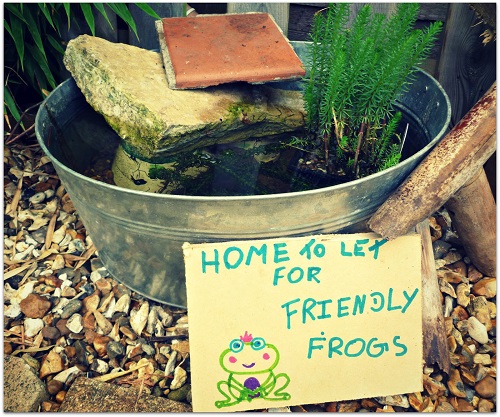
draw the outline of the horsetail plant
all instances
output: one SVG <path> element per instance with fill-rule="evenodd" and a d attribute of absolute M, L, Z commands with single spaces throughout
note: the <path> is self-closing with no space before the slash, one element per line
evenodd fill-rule
<path fill-rule="evenodd" d="M 399 3 L 394 13 L 388 18 L 382 14 L 373 14 L 371 6 L 367 4 L 361 8 L 350 26 L 350 5 L 345 3 L 329 4 L 326 10 L 319 12 L 314 16 L 307 56 L 304 98 L 307 117 L 308 142 L 320 141 L 328 170 L 344 173 L 350 178 L 358 178 L 385 169 L 398 163 L 401 156 L 401 149 L 396 131 L 401 115 L 393 112 L 393 104 L 398 95 L 409 87 L 416 68 L 429 54 L 442 26 L 442 22 L 435 22 L 425 29 L 419 30 L 413 29 L 418 15 L 419 7 L 417 3 Z"/>

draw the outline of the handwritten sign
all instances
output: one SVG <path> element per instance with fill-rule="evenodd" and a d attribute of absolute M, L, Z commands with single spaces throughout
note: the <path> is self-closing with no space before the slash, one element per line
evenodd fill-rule
<path fill-rule="evenodd" d="M 422 391 L 421 253 L 420 236 L 413 233 L 389 242 L 372 233 L 366 234 L 310 236 L 306 237 L 202 244 L 184 244 L 190 330 L 191 377 L 194 411 L 239 411 L 292 405 L 365 398 Z"/>

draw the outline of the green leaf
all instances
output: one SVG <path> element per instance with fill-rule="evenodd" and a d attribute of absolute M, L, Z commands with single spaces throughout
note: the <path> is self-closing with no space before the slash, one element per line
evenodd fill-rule
<path fill-rule="evenodd" d="M 146 3 L 134 3 L 135 5 L 147 14 L 152 17 L 156 19 L 161 19 L 161 17 Z"/>
<path fill-rule="evenodd" d="M 108 17 L 103 4 L 101 3 L 94 3 L 94 5 L 96 8 L 98 10 L 108 23 L 111 28 L 112 30 L 113 28 L 113 26 Z"/>
<path fill-rule="evenodd" d="M 88 3 L 80 3 L 81 8 L 83 12 L 85 19 L 90 29 L 93 36 L 95 36 L 95 27 L 94 16 L 93 14 L 91 5 Z"/>
<path fill-rule="evenodd" d="M 39 50 L 42 54 L 42 55 L 46 57 L 44 48 L 39 29 L 39 24 L 35 20 L 30 12 L 29 8 L 25 8 L 23 14 L 26 20 L 28 29 L 31 34 L 36 45 Z"/>
<path fill-rule="evenodd" d="M 38 63 L 31 54 L 27 54 L 25 62 L 25 66 L 24 73 L 28 78 L 29 82 L 29 85 L 33 86 L 37 86 L 35 76 L 35 67 L 36 69 L 38 67 Z"/>
<path fill-rule="evenodd" d="M 68 22 L 68 30 L 70 29 L 71 13 L 70 7 L 70 3 L 63 3 L 63 6 L 65 10 L 67 16 Z"/>
<path fill-rule="evenodd" d="M 21 116 L 18 110 L 18 108 L 13 98 L 10 93 L 9 89 L 5 85 L 4 87 L 4 114 L 7 114 L 6 109 L 7 109 L 17 122 L 21 119 Z"/>
<path fill-rule="evenodd" d="M 4 26 L 5 28 L 12 38 L 13 40 L 14 38 L 14 36 L 10 27 L 7 21 L 4 18 Z"/>
<path fill-rule="evenodd" d="M 137 31 L 136 25 L 132 15 L 131 14 L 126 5 L 127 4 L 121 3 L 109 3 L 108 5 L 120 18 L 126 22 L 126 23 L 132 30 L 136 36 L 136 37 L 139 41 L 139 37 Z"/>
<path fill-rule="evenodd" d="M 49 23 L 54 29 L 55 30 L 57 30 L 55 25 L 51 16 L 51 14 L 46 3 L 37 3 L 40 9 L 44 15 L 46 19 Z"/>
<path fill-rule="evenodd" d="M 5 3 L 5 8 L 11 13 L 18 18 L 23 21 L 27 24 L 27 23 L 25 20 L 21 10 L 17 9 L 15 4 L 13 3 Z"/>
<path fill-rule="evenodd" d="M 65 51 L 65 50 L 61 45 L 59 41 L 57 40 L 52 36 L 47 34 L 48 35 L 46 35 L 49 42 L 55 50 L 63 55 L 64 55 Z"/>
<path fill-rule="evenodd" d="M 19 20 L 16 16 L 12 15 L 11 18 L 11 27 L 13 38 L 15 44 L 22 70 L 24 70 L 24 48 L 25 44 L 24 39 L 24 32 L 21 20 Z"/>
<path fill-rule="evenodd" d="M 29 51 L 33 56 L 37 62 L 38 66 L 43 72 L 46 78 L 48 83 L 52 88 L 56 88 L 56 83 L 45 56 L 42 55 L 38 49 L 28 44 L 27 46 Z"/>

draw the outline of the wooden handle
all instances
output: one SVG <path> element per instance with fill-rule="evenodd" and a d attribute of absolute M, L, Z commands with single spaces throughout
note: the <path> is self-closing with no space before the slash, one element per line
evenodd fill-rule
<path fill-rule="evenodd" d="M 453 129 L 433 150 L 376 212 L 368 222 L 370 229 L 388 239 L 393 239 L 406 233 L 437 210 L 468 181 L 472 178 L 494 152 L 496 147 L 496 81 L 487 92 Z"/>
<path fill-rule="evenodd" d="M 487 178 L 484 169 L 481 167 L 476 176 L 466 184 L 454 195 L 449 199 L 445 206 L 449 212 L 452 218 L 453 225 L 459 236 L 466 252 L 469 257 L 478 270 L 487 276 L 492 277 L 496 277 L 496 204 Z"/>
<path fill-rule="evenodd" d="M 421 235 L 422 243 L 422 315 L 423 337 L 423 358 L 426 365 L 429 366 L 438 365 L 440 369 L 449 374 L 450 368 L 450 362 L 449 351 L 442 308 L 441 297 L 436 270 L 428 219 L 416 225 L 416 232 Z"/>

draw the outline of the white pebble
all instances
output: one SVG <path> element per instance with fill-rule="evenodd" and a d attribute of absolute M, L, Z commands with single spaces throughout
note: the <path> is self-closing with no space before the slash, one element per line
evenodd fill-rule
<path fill-rule="evenodd" d="M 43 192 L 39 192 L 30 197 L 29 199 L 30 203 L 35 204 L 39 204 L 45 200 L 46 196 Z"/>
<path fill-rule="evenodd" d="M 52 242 L 59 245 L 63 240 L 66 236 L 66 225 L 63 224 L 62 226 L 53 233 Z"/>
<path fill-rule="evenodd" d="M 54 307 L 51 311 L 51 312 L 59 314 L 62 314 L 63 308 L 68 304 L 70 300 L 67 298 L 60 298 L 58 303 Z"/>
<path fill-rule="evenodd" d="M 54 270 L 58 270 L 64 268 L 65 264 L 65 261 L 63 256 L 59 254 L 57 254 L 52 264 L 52 269 Z"/>
<path fill-rule="evenodd" d="M 3 295 L 4 297 L 4 301 L 9 301 L 15 296 L 16 292 L 17 291 L 13 289 L 9 283 L 5 283 L 4 286 L 4 291 Z"/>
<path fill-rule="evenodd" d="M 26 318 L 24 321 L 25 336 L 28 337 L 33 337 L 37 335 L 43 328 L 44 327 L 44 323 L 42 319 L 36 318 L 37 319 L 30 318 Z"/>
<path fill-rule="evenodd" d="M 11 240 L 9 239 L 11 238 L 5 237 L 4 238 L 4 246 L 5 246 L 9 249 L 13 247 L 16 244 Z"/>
<path fill-rule="evenodd" d="M 16 303 L 12 304 L 11 303 L 8 307 L 4 305 L 4 314 L 5 316 L 10 318 L 14 318 L 18 317 L 21 313 L 20 305 Z"/>
<path fill-rule="evenodd" d="M 282 413 L 285 412 L 291 412 L 290 407 L 286 406 L 284 407 L 276 407 L 268 408 L 267 411 L 270 412 Z"/>
<path fill-rule="evenodd" d="M 74 313 L 68 320 L 66 324 L 66 327 L 72 332 L 77 334 L 81 332 L 83 330 L 82 317 L 79 313 Z"/>
<path fill-rule="evenodd" d="M 155 325 L 158 320 L 156 309 L 153 307 L 149 313 L 147 321 L 146 331 L 150 334 L 153 334 L 154 332 Z"/>
<path fill-rule="evenodd" d="M 20 302 L 33 292 L 34 284 L 35 286 L 36 281 L 28 281 L 28 282 L 24 284 L 20 287 L 18 289 L 11 299 L 11 303 L 15 303 L 20 304 Z"/>
<path fill-rule="evenodd" d="M 90 276 L 90 280 L 94 283 L 100 279 L 103 278 L 99 271 L 100 270 L 96 270 L 96 271 L 91 272 Z"/>
<path fill-rule="evenodd" d="M 170 386 L 170 389 L 174 390 L 179 388 L 184 385 L 187 379 L 187 373 L 181 366 L 177 366 L 175 369 L 174 373 L 174 377 Z"/>
<path fill-rule="evenodd" d="M 445 317 L 450 317 L 451 313 L 453 310 L 453 299 L 451 296 L 447 295 L 445 298 L 444 316 Z"/>
<path fill-rule="evenodd" d="M 111 319 L 113 316 L 115 312 L 116 301 L 114 297 L 113 297 L 110 302 L 106 310 L 103 314 L 105 318 Z"/>
<path fill-rule="evenodd" d="M 46 225 L 49 222 L 49 218 L 45 217 L 42 216 L 44 215 L 40 215 L 33 218 L 33 222 L 29 228 L 27 229 L 30 231 L 35 231 Z"/>
<path fill-rule="evenodd" d="M 74 366 L 72 367 L 67 369 L 57 374 L 53 379 L 63 383 L 67 383 L 66 382 L 71 375 L 78 373 L 82 373 L 82 372 L 78 367 Z"/>
<path fill-rule="evenodd" d="M 161 324 L 165 327 L 169 327 L 171 325 L 173 321 L 173 317 L 163 310 L 160 306 L 156 306 L 157 312 L 161 320 Z"/>
<path fill-rule="evenodd" d="M 44 191 L 45 197 L 48 199 L 54 196 L 55 194 L 54 190 L 50 189 Z"/>
<path fill-rule="evenodd" d="M 108 363 L 100 359 L 97 359 L 95 360 L 97 365 L 95 365 L 91 368 L 96 372 L 101 374 L 105 374 L 108 372 L 109 368 L 109 367 Z"/>
<path fill-rule="evenodd" d="M 39 243 L 29 235 L 26 235 L 25 238 L 25 242 L 30 245 L 34 245 L 36 247 Z"/>
<path fill-rule="evenodd" d="M 169 359 L 165 367 L 164 375 L 167 377 L 171 375 L 174 372 L 177 354 L 177 351 L 173 351 L 171 354 Z"/>
<path fill-rule="evenodd" d="M 59 246 L 61 247 L 65 247 L 69 245 L 72 239 L 71 235 L 70 234 L 66 234 L 62 241 L 59 242 Z"/>
<path fill-rule="evenodd" d="M 140 337 L 142 332 L 146 325 L 148 317 L 149 311 L 149 302 L 144 302 L 141 306 L 139 310 L 132 310 L 130 313 L 130 324 L 135 333 Z"/>
<path fill-rule="evenodd" d="M 67 287 L 72 287 L 73 284 L 71 280 L 67 279 L 67 274 L 61 274 L 58 278 L 62 280 L 61 286 L 61 290 Z"/>
<path fill-rule="evenodd" d="M 468 320 L 468 331 L 470 336 L 479 343 L 484 344 L 488 342 L 488 334 L 485 326 L 475 317 L 471 316 Z"/>
<path fill-rule="evenodd" d="M 29 248 L 30 246 L 27 242 L 23 241 L 19 241 L 21 242 L 17 242 L 15 246 L 17 252 L 22 252 Z"/>
<path fill-rule="evenodd" d="M 159 350 L 162 355 L 167 356 L 170 352 L 171 350 L 170 346 L 166 345 L 162 345 Z"/>
<path fill-rule="evenodd" d="M 69 243 L 67 252 L 70 253 L 74 253 L 78 252 L 82 253 L 85 251 L 85 247 L 83 241 L 80 239 L 74 239 Z"/>
<path fill-rule="evenodd" d="M 115 308 L 115 312 L 121 312 L 128 313 L 128 311 L 130 307 L 130 296 L 127 294 L 125 294 L 120 297 L 116 303 Z"/>
<path fill-rule="evenodd" d="M 12 260 L 15 261 L 20 261 L 26 259 L 31 253 L 35 248 L 35 246 L 34 245 L 30 245 L 27 249 L 22 252 L 16 253 L 13 258 Z"/>

